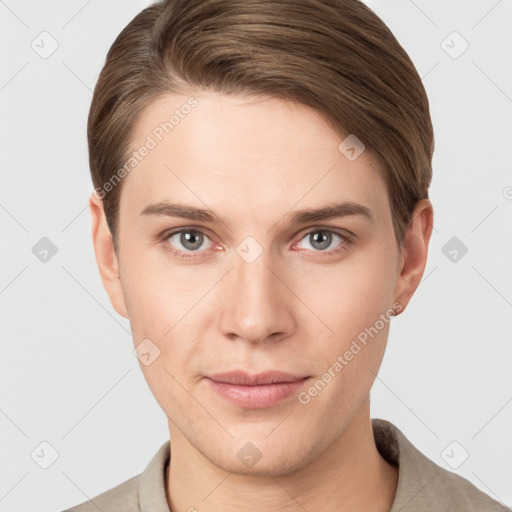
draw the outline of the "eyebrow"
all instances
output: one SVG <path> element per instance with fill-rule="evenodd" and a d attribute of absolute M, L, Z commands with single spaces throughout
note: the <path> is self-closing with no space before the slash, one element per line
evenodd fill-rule
<path fill-rule="evenodd" d="M 362 216 L 373 222 L 374 218 L 370 209 L 364 205 L 352 202 L 341 202 L 332 204 L 324 207 L 307 209 L 295 211 L 290 220 L 291 225 L 301 224 L 349 216 Z M 184 218 L 189 220 L 213 223 L 225 223 L 222 219 L 211 210 L 198 208 L 178 203 L 173 203 L 161 202 L 155 204 L 149 205 L 142 210 L 140 215 L 147 216 L 163 216 Z"/>

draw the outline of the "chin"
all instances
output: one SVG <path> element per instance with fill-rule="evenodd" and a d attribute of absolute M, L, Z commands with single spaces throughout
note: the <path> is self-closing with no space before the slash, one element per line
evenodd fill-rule
<path fill-rule="evenodd" d="M 285 455 L 281 460 L 273 456 L 273 460 L 266 460 L 260 459 L 253 467 L 244 467 L 244 465 L 239 463 L 233 463 L 233 460 L 227 461 L 229 463 L 225 465 L 218 465 L 225 470 L 235 474 L 246 476 L 256 476 L 260 477 L 279 476 L 283 476 L 292 473 L 301 467 L 302 465 L 300 461 L 292 461 L 290 457 Z"/>
<path fill-rule="evenodd" d="M 257 446 L 264 446 L 264 439 L 259 443 L 256 441 L 252 443 L 248 441 L 243 443 L 237 443 L 221 454 L 204 454 L 213 464 L 222 469 L 229 472 L 240 475 L 253 476 L 283 476 L 292 473 L 307 464 L 312 452 L 312 447 L 306 446 L 306 442 L 297 448 L 294 447 L 274 446 L 268 443 L 260 450 Z"/>

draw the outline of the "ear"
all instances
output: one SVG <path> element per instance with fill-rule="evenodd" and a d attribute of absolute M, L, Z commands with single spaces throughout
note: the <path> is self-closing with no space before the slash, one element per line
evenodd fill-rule
<path fill-rule="evenodd" d="M 103 205 L 103 201 L 96 196 L 95 191 L 90 195 L 89 204 L 92 222 L 92 236 L 96 259 L 99 270 L 104 287 L 108 294 L 111 302 L 115 310 L 121 315 L 128 318 L 127 310 L 120 278 L 118 258 L 115 252 L 111 233 L 108 227 Z"/>
<path fill-rule="evenodd" d="M 433 210 L 431 202 L 427 199 L 422 199 L 417 203 L 405 235 L 404 241 L 401 248 L 401 252 L 399 260 L 397 280 L 395 291 L 395 300 L 403 307 L 395 312 L 397 315 L 404 311 L 413 295 L 420 283 L 426 264 L 428 252 L 428 247 L 433 227 Z"/>

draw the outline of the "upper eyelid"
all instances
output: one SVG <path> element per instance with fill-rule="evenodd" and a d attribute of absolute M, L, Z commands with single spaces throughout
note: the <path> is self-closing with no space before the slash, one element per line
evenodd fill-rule
<path fill-rule="evenodd" d="M 185 232 L 189 232 L 193 231 L 198 232 L 204 235 L 212 241 L 212 237 L 208 235 L 208 231 L 203 228 L 190 227 L 184 226 L 186 227 L 182 227 L 164 231 L 159 237 L 165 240 L 172 236 Z"/>
<path fill-rule="evenodd" d="M 327 231 L 341 236 L 345 236 L 347 238 L 353 237 L 357 236 L 350 231 L 346 229 L 342 228 L 338 228 L 326 226 L 313 226 L 309 228 L 305 228 L 303 235 L 304 236 L 313 232 L 320 231 Z"/>
<path fill-rule="evenodd" d="M 300 235 L 294 245 L 299 242 L 312 233 L 319 231 L 326 231 L 338 236 L 345 240 L 340 243 L 351 244 L 355 239 L 357 236 L 346 230 L 342 229 L 336 229 L 324 227 L 316 227 L 318 228 L 313 227 L 313 228 L 306 231 Z M 317 252 L 323 252 L 322 250 Z"/>

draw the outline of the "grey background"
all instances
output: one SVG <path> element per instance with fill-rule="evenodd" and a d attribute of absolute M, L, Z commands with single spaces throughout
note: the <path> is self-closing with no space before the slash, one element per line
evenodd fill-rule
<path fill-rule="evenodd" d="M 2 234 L 2 262 L 0 266 L 1 340 L 1 438 L 0 509 L 6 511 L 57 511 L 82 502 L 141 472 L 168 435 L 166 419 L 147 387 L 135 357 L 128 322 L 115 313 L 102 286 L 93 253 L 87 198 L 91 191 L 86 148 L 86 120 L 92 92 L 107 51 L 119 31 L 150 1 L 16 1 L 0 1 L 0 34 L 2 50 L 0 89 L 2 160 L 2 185 L 0 189 L 0 218 Z M 435 210 L 435 224 L 425 276 L 405 314 L 394 319 L 384 363 L 372 391 L 372 415 L 393 421 L 419 449 L 441 466 L 454 470 L 499 501 L 512 506 L 512 342 L 512 170 L 511 138 L 512 130 L 512 0 L 435 1 L 403 0 L 389 2 L 373 0 L 367 2 L 393 31 L 414 62 L 429 94 L 436 141 L 431 197 Z M 39 54 L 52 48 L 52 38 L 59 46 L 47 59 Z M 58 251 L 53 255 L 47 241 L 39 241 L 46 236 Z M 46 469 L 40 467 L 51 463 L 54 449 L 59 457 Z"/>

